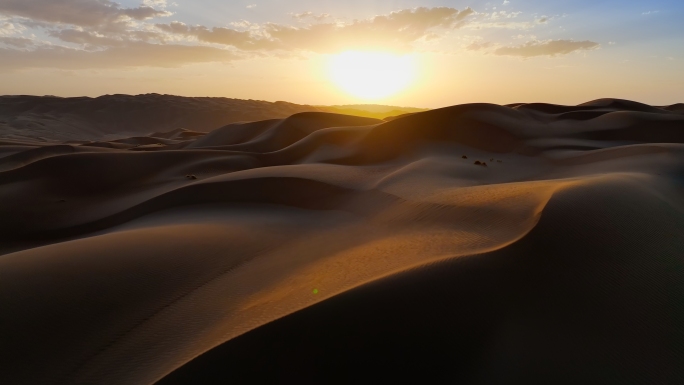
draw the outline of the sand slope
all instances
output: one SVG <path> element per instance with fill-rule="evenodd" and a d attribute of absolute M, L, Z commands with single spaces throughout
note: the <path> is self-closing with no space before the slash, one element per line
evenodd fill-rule
<path fill-rule="evenodd" d="M 285 119 L 229 125 L 208 134 L 179 129 L 113 141 L 49 144 L 15 140 L 0 143 L 0 357 L 0 383 L 29 384 L 400 383 L 643 383 L 676 384 L 684 381 L 684 221 L 684 116 L 677 107 L 654 107 L 624 100 L 604 99 L 577 106 L 469 104 L 413 114 L 388 121 L 315 112 L 296 114 Z"/>
<path fill-rule="evenodd" d="M 282 119 L 301 112 L 323 112 L 380 118 L 418 111 L 422 109 L 400 107 L 368 105 L 350 106 L 310 106 L 279 101 L 274 103 L 265 101 L 202 97 L 183 97 L 171 95 L 146 94 L 142 95 L 107 95 L 95 98 L 83 97 L 66 98 L 50 96 L 0 96 L 0 139 L 54 142 L 71 141 L 75 142 L 111 140 L 135 136 L 146 136 L 151 133 L 169 135 L 166 139 L 189 139 L 188 133 L 178 136 L 181 130 L 189 131 L 208 132 L 230 123 Z M 152 134 L 156 139 L 161 136 Z"/>
<path fill-rule="evenodd" d="M 181 128 L 205 132 L 232 122 L 251 121 L 286 117 L 296 113 L 319 110 L 315 107 L 284 102 L 271 103 L 263 101 L 220 98 L 184 97 L 169 95 L 148 94 L 144 95 L 108 95 L 95 98 L 83 97 L 72 98 L 27 96 L 0 96 L 0 138 L 25 138 L 43 140 L 99 140 L 104 137 L 120 137 Z"/>

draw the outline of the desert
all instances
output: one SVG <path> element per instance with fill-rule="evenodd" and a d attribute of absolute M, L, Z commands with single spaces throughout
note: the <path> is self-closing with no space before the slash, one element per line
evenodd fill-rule
<path fill-rule="evenodd" d="M 63 142 L 3 139 L 0 163 L 0 305 L 2 309 L 2 384 L 147 384 L 412 382 L 521 383 L 641 382 L 675 383 L 683 378 L 684 272 L 680 267 L 684 238 L 684 198 L 680 176 L 684 158 L 684 116 L 681 105 L 657 107 L 619 99 L 601 99 L 575 106 L 544 104 L 465 104 L 406 115 L 389 121 L 321 112 L 302 112 L 280 119 L 230 124 L 206 133 L 179 128 L 111 141 Z"/>
<path fill-rule="evenodd" d="M 446 0 L 0 0 L 0 385 L 579 385 L 684 385 L 684 22 L 684 1 Z"/>

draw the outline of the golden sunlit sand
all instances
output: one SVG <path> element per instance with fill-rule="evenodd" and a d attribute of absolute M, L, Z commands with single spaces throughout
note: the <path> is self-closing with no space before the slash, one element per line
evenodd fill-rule
<path fill-rule="evenodd" d="M 0 385 L 684 385 L 684 103 L 684 9 L 684 0 L 519 1 L 97 0 L 0 0 Z"/>
<path fill-rule="evenodd" d="M 684 378 L 682 326 L 684 322 L 684 189 L 680 175 L 684 162 L 684 109 L 679 105 L 657 107 L 619 99 L 601 99 L 575 106 L 544 104 L 465 104 L 382 120 L 316 111 L 297 113 L 284 118 L 230 124 L 208 132 L 171 128 L 125 138 L 60 142 L 28 137 L 0 140 L 0 344 L 2 384 L 170 384 L 533 383 L 642 383 L 675 384 Z M 50 107 L 55 127 L 87 117 L 73 112 L 85 99 Z M 50 132 L 50 123 L 43 107 L 35 109 L 36 132 Z M 124 100 L 154 106 L 158 97 L 142 96 Z M 140 111 L 127 127 L 148 121 Z M 193 100 L 199 110 L 218 101 Z M 26 98 L 22 111 L 39 102 Z M 340 64 L 358 59 L 342 54 Z"/>

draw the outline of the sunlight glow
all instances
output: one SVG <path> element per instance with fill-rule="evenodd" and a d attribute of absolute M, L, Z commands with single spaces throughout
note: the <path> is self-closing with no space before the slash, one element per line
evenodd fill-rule
<path fill-rule="evenodd" d="M 387 53 L 348 51 L 332 57 L 329 68 L 331 78 L 336 85 L 349 94 L 364 100 L 376 100 L 393 95 L 409 86 L 415 78 L 416 68 L 414 57 L 409 55 L 400 56 Z"/>

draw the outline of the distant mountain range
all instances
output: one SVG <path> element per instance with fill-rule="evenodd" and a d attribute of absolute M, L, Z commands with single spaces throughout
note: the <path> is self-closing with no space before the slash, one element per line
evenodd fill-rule
<path fill-rule="evenodd" d="M 221 98 L 197 97 L 185 97 L 170 95 L 146 94 L 142 95 L 107 95 L 95 98 L 85 97 L 66 98 L 51 96 L 0 96 L 0 138 L 19 140 L 24 139 L 54 141 L 85 140 L 100 140 L 147 134 L 161 131 L 165 132 L 180 128 L 202 132 L 208 132 L 231 123 L 285 118 L 294 114 L 304 112 L 326 112 L 359 116 L 379 119 L 422 111 L 421 109 L 378 105 L 316 106 L 294 104 L 282 101 L 274 102 Z"/>

